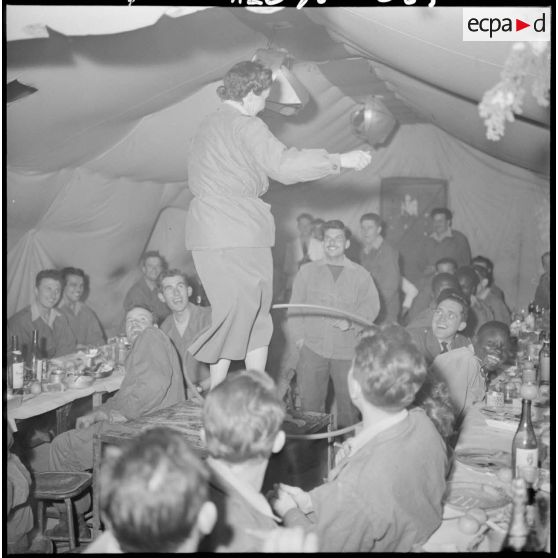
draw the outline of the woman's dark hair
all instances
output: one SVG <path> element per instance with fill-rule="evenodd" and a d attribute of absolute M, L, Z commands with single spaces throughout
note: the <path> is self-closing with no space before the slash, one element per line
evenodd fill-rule
<path fill-rule="evenodd" d="M 258 96 L 265 90 L 271 87 L 272 81 L 272 71 L 258 62 L 244 61 L 237 64 L 230 69 L 224 77 L 223 84 L 217 88 L 217 94 L 223 100 L 231 100 L 240 102 L 252 91 Z"/>

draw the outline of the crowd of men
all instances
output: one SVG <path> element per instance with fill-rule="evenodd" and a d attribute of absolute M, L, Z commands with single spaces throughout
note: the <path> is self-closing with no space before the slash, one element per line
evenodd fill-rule
<path fill-rule="evenodd" d="M 210 457 L 202 464 L 177 434 L 165 430 L 148 432 L 118 456 L 106 461 L 101 484 L 103 515 L 107 531 L 90 546 L 89 552 L 139 551 L 176 552 L 199 550 L 236 552 L 318 548 L 323 551 L 409 551 L 420 547 L 440 524 L 451 440 L 469 407 L 484 397 L 486 378 L 508 356 L 510 313 L 501 290 L 494 283 L 493 263 L 482 255 L 472 259 L 467 237 L 451 228 L 452 213 L 443 207 L 432 211 L 433 234 L 425 239 L 424 284 L 415 290 L 410 304 L 397 250 L 384 239 L 384 225 L 377 214 L 367 213 L 360 218 L 361 250 L 348 256 L 352 235 L 340 220 L 323 221 L 302 213 L 298 219 L 300 236 L 289 245 L 285 265 L 285 288 L 281 294 L 293 305 L 287 313 L 287 352 L 292 352 L 302 411 L 325 411 L 330 378 L 335 396 L 337 426 L 345 427 L 361 423 L 355 436 L 346 441 L 326 482 L 309 492 L 281 483 L 267 499 L 261 492 L 269 458 L 283 448 L 285 407 L 270 376 L 263 372 L 249 371 L 233 374 L 208 393 L 208 369 L 192 357 L 187 348 L 210 323 L 212 309 L 192 304 L 192 282 L 181 270 L 169 269 L 159 252 L 146 252 L 140 261 L 141 276 L 124 298 L 124 329 L 131 347 L 125 362 L 125 376 L 119 391 L 102 406 L 76 420 L 76 428 L 55 436 L 50 444 L 47 471 L 83 471 L 93 467 L 93 436 L 111 424 L 122 423 L 193 397 L 203 403 L 204 438 Z M 8 320 L 8 336 L 17 335 L 24 354 L 29 355 L 33 329 L 38 331 L 44 357 L 52 358 L 107 341 L 95 312 L 82 301 L 88 278 L 80 268 L 40 271 L 36 277 L 34 301 Z M 89 535 L 84 515 L 91 503 L 87 495 L 75 501 L 80 538 Z M 59 523 L 49 532 L 52 537 L 66 534 L 69 522 L 61 506 Z M 28 530 L 28 519 L 12 527 L 13 549 Z M 548 288 L 548 254 L 544 255 L 545 272 L 536 293 L 542 301 Z M 27 499 L 24 487 L 11 502 Z"/>

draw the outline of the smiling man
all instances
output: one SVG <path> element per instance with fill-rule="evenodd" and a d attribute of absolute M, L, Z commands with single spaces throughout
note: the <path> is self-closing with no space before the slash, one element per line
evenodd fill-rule
<path fill-rule="evenodd" d="M 35 280 L 35 298 L 32 303 L 15 314 L 9 319 L 7 324 L 8 346 L 10 346 L 11 336 L 17 335 L 20 349 L 25 358 L 29 360 L 31 350 L 33 330 L 38 330 L 39 346 L 44 357 L 51 358 L 68 354 L 74 352 L 76 348 L 76 338 L 65 316 L 55 308 L 60 298 L 62 290 L 62 277 L 59 271 L 52 269 L 39 271 Z"/>
<path fill-rule="evenodd" d="M 470 345 L 471 342 L 469 338 L 458 333 L 466 328 L 469 306 L 467 300 L 462 293 L 454 289 L 446 289 L 441 291 L 436 301 L 436 306 L 433 312 L 430 327 L 408 328 L 414 343 L 423 355 L 429 366 L 439 354 Z"/>
<path fill-rule="evenodd" d="M 93 436 L 103 430 L 108 423 L 122 423 L 170 406 L 185 400 L 184 385 L 178 357 L 168 337 L 155 326 L 152 312 L 145 307 L 135 306 L 129 310 L 126 316 L 126 334 L 132 345 L 131 349 L 125 360 L 125 376 L 118 392 L 110 399 L 92 412 L 76 419 L 76 429 L 67 431 L 54 438 L 50 447 L 49 471 L 83 471 L 93 467 Z M 81 538 L 87 537 L 87 529 L 83 515 L 89 506 L 89 497 L 76 499 L 76 509 Z M 67 532 L 67 517 L 63 510 L 60 521 L 53 529 L 49 536 L 64 536 Z"/>
<path fill-rule="evenodd" d="M 158 298 L 158 282 L 161 274 L 166 267 L 166 262 L 158 251 L 148 251 L 143 254 L 140 267 L 142 272 L 142 276 L 129 290 L 124 300 L 124 307 L 125 313 L 134 306 L 138 305 L 143 306 L 149 309 L 153 312 L 156 324 L 160 325 L 170 312 L 166 304 Z"/>
<path fill-rule="evenodd" d="M 61 270 L 64 285 L 62 299 L 58 308 L 66 317 L 70 326 L 76 337 L 77 341 L 77 348 L 81 348 L 89 345 L 98 346 L 105 343 L 106 337 L 98 318 L 93 310 L 81 300 L 85 289 L 85 274 L 83 270 L 78 268 L 68 267 Z"/>
<path fill-rule="evenodd" d="M 504 361 L 508 353 L 510 340 L 510 333 L 507 325 L 497 321 L 490 321 L 482 325 L 473 341 L 473 346 L 463 347 L 436 357 L 432 365 L 434 372 L 447 383 L 450 394 L 458 419 L 462 419 L 469 407 L 484 398 L 486 390 L 486 374 L 495 371 Z"/>
<path fill-rule="evenodd" d="M 424 246 L 424 259 L 426 266 L 424 272 L 427 277 L 434 274 L 436 262 L 442 258 L 452 258 L 460 266 L 469 265 L 471 260 L 471 251 L 467 237 L 462 233 L 452 228 L 452 224 L 453 214 L 449 209 L 441 207 L 433 209 L 430 214 L 432 222 L 432 234 L 426 238 Z"/>
<path fill-rule="evenodd" d="M 159 299 L 164 301 L 172 313 L 164 321 L 161 325 L 161 330 L 169 336 L 178 353 L 181 362 L 182 370 L 187 385 L 190 389 L 196 384 L 201 384 L 202 388 L 209 387 L 209 367 L 204 363 L 197 362 L 187 350 L 197 336 L 211 324 L 211 308 L 203 307 L 190 303 L 189 299 L 192 294 L 192 288 L 185 273 L 177 269 L 163 271 L 159 281 Z"/>
<path fill-rule="evenodd" d="M 339 426 L 348 426 L 358 421 L 358 410 L 352 405 L 347 386 L 347 377 L 361 325 L 348 321 L 330 313 L 297 309 L 290 309 L 288 326 L 292 341 L 301 352 L 296 370 L 303 411 L 324 412 L 330 377 L 333 383 L 338 413 L 337 421 Z M 380 306 L 379 296 L 371 276 L 367 270 L 347 258 L 345 252 L 349 245 L 344 224 L 337 219 L 324 223 L 324 259 L 303 265 L 296 275 L 290 302 L 311 304 L 329 307 L 355 314 L 371 322 L 377 317 Z"/>

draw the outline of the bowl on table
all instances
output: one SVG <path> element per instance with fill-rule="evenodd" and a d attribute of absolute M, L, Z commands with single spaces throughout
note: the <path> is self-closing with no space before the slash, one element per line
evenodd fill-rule
<path fill-rule="evenodd" d="M 75 375 L 67 374 L 64 380 L 64 384 L 70 389 L 85 389 L 91 386 L 95 380 L 92 376 L 86 375 Z"/>

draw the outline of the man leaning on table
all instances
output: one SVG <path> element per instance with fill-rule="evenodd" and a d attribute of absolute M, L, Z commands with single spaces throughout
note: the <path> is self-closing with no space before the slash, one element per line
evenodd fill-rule
<path fill-rule="evenodd" d="M 15 334 L 18 338 L 19 346 L 26 360 L 30 358 L 32 343 L 33 330 L 38 330 L 39 347 L 44 357 L 51 358 L 65 355 L 76 351 L 76 338 L 65 316 L 55 308 L 60 299 L 63 281 L 59 271 L 52 269 L 39 271 L 35 279 L 34 299 L 31 304 L 19 311 L 10 318 L 7 325 L 8 343 Z"/>
<path fill-rule="evenodd" d="M 92 412 L 77 419 L 76 428 L 58 435 L 51 443 L 49 469 L 53 471 L 82 471 L 93 467 L 93 436 L 101 432 L 108 423 L 122 423 L 173 405 L 185 400 L 184 383 L 177 354 L 169 338 L 155 326 L 152 311 L 136 305 L 128 311 L 126 317 L 126 335 L 133 345 L 125 361 L 125 376 L 118 392 L 102 406 Z M 81 536 L 88 536 L 83 515 L 89 506 L 89 497 L 76 500 L 76 508 Z M 60 523 L 53 529 L 52 536 L 67 532 L 67 518 L 62 513 Z"/>

